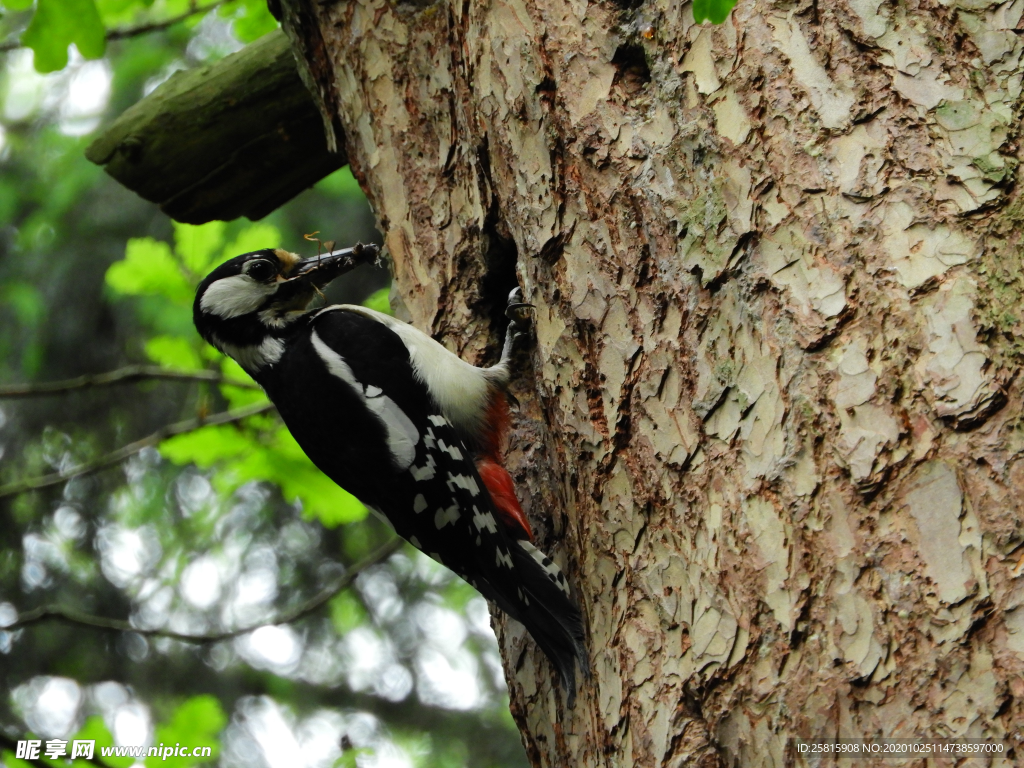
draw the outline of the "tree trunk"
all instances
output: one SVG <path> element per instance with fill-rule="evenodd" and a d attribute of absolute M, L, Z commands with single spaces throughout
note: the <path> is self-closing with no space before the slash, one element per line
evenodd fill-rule
<path fill-rule="evenodd" d="M 1024 551 L 1019 499 L 1024 495 L 1020 308 L 1024 282 L 1018 230 L 1024 211 L 1014 187 L 1021 115 L 1021 0 L 883 3 L 873 0 L 782 3 L 743 1 L 721 27 L 694 25 L 690 4 L 551 0 L 294 2 L 284 19 L 380 220 L 408 318 L 472 361 L 494 359 L 501 329 L 495 316 L 517 276 L 536 311 L 536 342 L 515 389 L 521 404 L 509 460 L 541 545 L 565 567 L 585 613 L 593 674 L 568 712 L 551 667 L 519 626 L 497 619 L 514 709 L 531 761 L 538 766 L 787 765 L 801 762 L 792 739 L 970 737 L 1015 741 L 1024 730 Z"/>

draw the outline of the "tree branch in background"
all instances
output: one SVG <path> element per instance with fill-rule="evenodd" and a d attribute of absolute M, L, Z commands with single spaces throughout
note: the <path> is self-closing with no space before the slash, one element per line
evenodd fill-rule
<path fill-rule="evenodd" d="M 404 540 L 396 536 L 365 558 L 348 568 L 342 576 L 311 598 L 269 620 L 245 627 L 220 633 L 184 634 L 162 629 L 145 629 L 133 625 L 128 621 L 95 616 L 71 608 L 58 606 L 43 606 L 20 614 L 18 619 L 0 630 L 11 631 L 48 620 L 120 632 L 130 632 L 149 637 L 167 638 L 189 643 L 203 644 L 232 639 L 265 626 L 287 624 L 294 622 L 314 612 L 350 585 L 362 571 L 387 559 L 404 544 Z"/>
<path fill-rule="evenodd" d="M 181 223 L 200 224 L 216 219 L 227 221 L 243 216 L 258 220 L 348 162 L 343 143 L 336 152 L 329 151 L 323 120 L 312 95 L 301 78 L 288 36 L 277 29 L 217 62 L 177 73 L 98 132 L 84 154 L 120 183 L 158 206 L 167 214 Z"/>
<path fill-rule="evenodd" d="M 58 394 L 83 389 L 152 380 L 194 381 L 221 384 L 250 389 L 259 389 L 254 383 L 231 380 L 214 371 L 176 371 L 157 366 L 131 365 L 103 374 L 87 375 L 60 381 L 0 386 L 0 398 L 19 398 Z"/>
<path fill-rule="evenodd" d="M 193 16 L 206 13 L 222 5 L 230 0 L 218 0 L 208 5 L 199 6 L 192 2 L 190 10 L 171 18 L 160 21 L 147 23 L 125 28 L 108 30 L 106 34 L 107 41 L 125 39 L 167 29 Z M 8 52 L 23 47 L 21 40 L 10 40 L 0 43 L 0 53 Z"/>
<path fill-rule="evenodd" d="M 106 35 L 107 41 L 126 39 L 158 31 L 162 31 L 196 15 L 204 14 L 221 6 L 231 0 L 218 0 L 205 6 L 199 6 L 193 1 L 189 10 L 175 17 L 163 20 L 120 29 L 109 30 Z"/>
<path fill-rule="evenodd" d="M 10 751 L 12 755 L 16 755 L 17 745 L 17 741 L 0 731 L 0 746 Z M 29 765 L 38 766 L 41 768 L 52 768 L 54 763 L 48 763 L 41 759 L 37 759 L 15 758 L 22 760 Z"/>
<path fill-rule="evenodd" d="M 69 470 L 0 486 L 0 498 L 19 494 L 60 484 L 72 478 L 91 474 L 116 464 L 148 447 L 154 446 L 171 437 L 196 430 L 205 426 L 226 424 L 240 421 L 251 416 L 269 411 L 274 408 L 272 403 L 266 402 L 223 412 L 207 417 L 186 420 L 168 425 L 135 442 L 129 444 L 96 459 L 82 464 Z"/>

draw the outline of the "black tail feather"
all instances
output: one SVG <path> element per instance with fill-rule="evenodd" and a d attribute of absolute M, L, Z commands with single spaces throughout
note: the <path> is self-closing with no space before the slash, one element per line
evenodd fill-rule
<path fill-rule="evenodd" d="M 510 547 L 515 565 L 518 586 L 522 591 L 513 598 L 517 611 L 509 613 L 523 624 L 557 670 L 567 694 L 567 705 L 572 708 L 575 697 L 575 667 L 578 662 L 585 677 L 589 677 L 590 671 L 586 650 L 583 624 L 580 610 L 569 594 L 564 577 L 554 563 L 526 541 L 517 541 Z"/>
<path fill-rule="evenodd" d="M 501 592 L 490 582 L 477 582 L 473 583 L 485 598 L 495 603 L 509 616 L 523 624 L 556 669 L 567 696 L 567 704 L 570 709 L 574 705 L 576 680 L 575 669 L 577 662 L 586 678 L 591 675 L 586 649 L 582 617 L 578 607 L 570 596 L 563 575 L 555 564 L 527 541 L 512 541 L 510 545 L 515 575 L 515 585 L 511 589 L 503 583 Z"/>

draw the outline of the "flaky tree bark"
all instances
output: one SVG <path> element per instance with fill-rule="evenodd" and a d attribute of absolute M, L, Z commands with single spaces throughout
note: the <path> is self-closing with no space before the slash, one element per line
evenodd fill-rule
<path fill-rule="evenodd" d="M 791 738 L 967 736 L 1015 741 L 1024 727 L 1024 553 L 1019 501 L 1024 485 L 1021 395 L 1021 202 L 1016 188 L 1021 110 L 1021 0 L 776 2 L 744 0 L 721 28 L 694 25 L 689 3 L 558 0 L 440 0 L 430 4 L 361 0 L 331 3 L 292 0 L 284 17 L 328 117 L 344 133 L 350 158 L 378 214 L 408 317 L 471 360 L 493 356 L 500 330 L 493 313 L 517 276 L 536 308 L 536 344 L 516 389 L 522 404 L 509 459 L 542 544 L 564 565 L 584 607 L 594 674 L 569 712 L 548 663 L 520 628 L 498 620 L 515 715 L 535 766 L 783 765 L 798 763 Z"/>

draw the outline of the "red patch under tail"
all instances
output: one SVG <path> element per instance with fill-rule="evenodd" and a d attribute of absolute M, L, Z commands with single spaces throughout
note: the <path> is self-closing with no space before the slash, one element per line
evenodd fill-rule
<path fill-rule="evenodd" d="M 509 535 L 517 539 L 525 538 L 532 542 L 533 536 L 529 523 L 517 499 L 512 479 L 504 467 L 488 458 L 482 458 L 476 464 L 479 475 L 493 500 L 501 522 Z"/>
<path fill-rule="evenodd" d="M 480 450 L 480 454 L 483 458 L 502 465 L 505 440 L 510 428 L 511 419 L 508 403 L 504 393 L 499 390 L 495 389 L 490 392 L 490 401 L 485 416 L 485 420 Z"/>
<path fill-rule="evenodd" d="M 503 447 L 511 422 L 508 402 L 503 392 L 496 389 L 491 392 L 490 402 L 486 413 L 480 451 L 476 464 L 478 472 L 493 500 L 501 522 L 507 533 L 514 538 L 533 540 L 532 530 L 517 498 L 512 478 L 503 465 Z"/>

